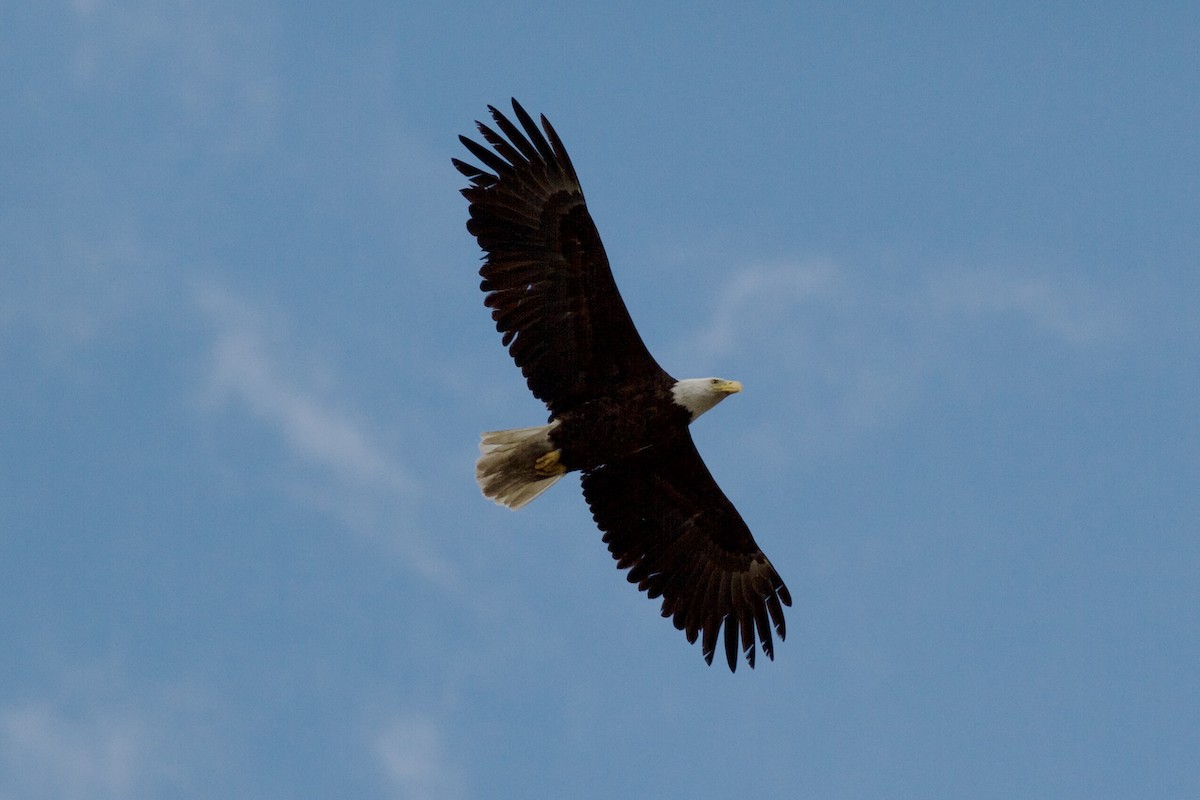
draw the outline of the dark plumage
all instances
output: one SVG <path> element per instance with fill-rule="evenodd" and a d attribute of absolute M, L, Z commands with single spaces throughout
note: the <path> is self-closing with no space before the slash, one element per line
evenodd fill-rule
<path fill-rule="evenodd" d="M 646 349 L 617 290 L 600 237 L 588 212 L 574 167 L 552 125 L 542 116 L 541 129 L 514 99 L 513 108 L 518 125 L 490 106 L 495 129 L 479 122 L 479 132 L 490 147 L 459 137 L 483 168 L 453 158 L 453 164 L 472 183 L 461 192 L 470 201 L 468 229 L 485 253 L 481 286 L 502 340 L 534 393 L 550 410 L 549 425 L 484 434 L 476 473 L 485 495 L 512 508 L 523 506 L 568 471 L 581 471 L 584 496 L 617 564 L 651 598 L 662 597 L 662 611 L 693 643 L 700 637 L 705 660 L 711 663 L 722 626 L 729 669 L 736 669 L 739 644 L 750 666 L 754 666 L 757 641 L 768 658 L 773 657 L 772 626 L 781 640 L 786 635 L 782 606 L 792 604 L 787 588 L 705 466 L 690 437 L 688 424 L 741 385 L 716 379 L 676 380 L 663 370 Z"/>

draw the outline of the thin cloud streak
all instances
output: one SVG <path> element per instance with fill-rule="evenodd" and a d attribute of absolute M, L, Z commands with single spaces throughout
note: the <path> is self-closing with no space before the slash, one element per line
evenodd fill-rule
<path fill-rule="evenodd" d="M 1045 277 L 1014 277 L 992 271 L 974 270 L 938 276 L 928 284 L 918 304 L 944 313 L 995 319 L 1009 313 L 1023 317 L 1037 328 L 1068 344 L 1084 345 L 1110 338 L 1120 332 L 1122 322 L 1112 303 L 1105 301 L 1085 286 L 1062 286 Z"/>
<path fill-rule="evenodd" d="M 1110 337 L 1120 326 L 1116 306 L 1085 286 L 1062 286 L 1045 277 L 1012 276 L 998 271 L 977 269 L 949 272 L 927 278 L 923 286 L 893 295 L 856 283 L 846 268 L 825 262 L 810 262 L 791 265 L 746 267 L 733 275 L 717 292 L 717 308 L 697 341 L 714 356 L 726 356 L 744 344 L 739 337 L 758 329 L 804 325 L 805 307 L 820 311 L 839 309 L 862 318 L 895 317 L 913 330 L 929 325 L 931 311 L 991 323 L 1010 313 L 1027 319 L 1033 326 L 1068 344 L 1083 345 Z"/>
<path fill-rule="evenodd" d="M 262 147 L 277 129 L 283 101 L 275 58 L 275 20 L 270 12 L 252 5 L 190 2 L 160 3 L 142 1 L 113 3 L 100 0 L 74 0 L 75 22 L 71 71 L 78 88 L 110 97 L 129 98 L 142 81 L 151 77 L 163 107 L 211 133 L 204 138 L 206 145 L 233 156 Z"/>
<path fill-rule="evenodd" d="M 372 444 L 366 433 L 344 413 L 319 400 L 282 372 L 268 349 L 261 322 L 247 305 L 218 290 L 210 288 L 199 292 L 198 303 L 216 327 L 216 339 L 211 352 L 211 365 L 208 377 L 210 397 L 220 402 L 235 402 L 278 431 L 291 451 L 307 461 L 327 469 L 348 483 L 373 486 L 409 495 L 415 491 L 415 485 L 400 465 Z"/>
<path fill-rule="evenodd" d="M 437 723 L 425 716 L 411 716 L 396 720 L 379 730 L 374 737 L 373 748 L 380 769 L 396 797 L 406 800 L 453 800 L 464 795 L 461 769 L 454 763 L 443 731 Z"/>
<path fill-rule="evenodd" d="M 802 304 L 819 295 L 828 295 L 837 272 L 831 265 L 818 263 L 795 266 L 751 267 L 736 273 L 719 292 L 720 299 L 716 311 L 699 341 L 700 347 L 715 356 L 728 356 L 738 345 L 738 331 L 752 315 L 760 319 L 764 314 L 771 317 L 787 315 L 794 306 Z"/>
<path fill-rule="evenodd" d="M 268 334 L 269 328 L 260 311 L 222 289 L 208 284 L 195 290 L 195 301 L 215 332 L 204 377 L 204 406 L 213 411 L 230 408 L 244 411 L 275 432 L 293 457 L 327 476 L 316 485 L 300 478 L 292 493 L 296 500 L 330 515 L 349 528 L 398 548 L 410 567 L 439 584 L 452 585 L 457 581 L 456 571 L 412 525 L 413 511 L 423 497 L 423 489 L 399 460 L 375 444 L 366 424 L 308 386 L 283 366 L 288 360 Z"/>
<path fill-rule="evenodd" d="M 67 800 L 97 800 L 138 796 L 150 764 L 153 737 L 143 722 L 134 717 L 115 713 L 91 713 L 83 717 L 68 715 L 48 705 L 34 703 L 0 710 L 0 766 L 0 797 L 24 798 L 51 797 Z"/>
<path fill-rule="evenodd" d="M 1123 317 L 1118 303 L 1087 285 L 1063 285 L 1049 277 L 1019 275 L 979 269 L 914 276 L 903 284 L 881 285 L 865 281 L 846 267 L 823 261 L 748 267 L 732 275 L 714 294 L 714 311 L 705 326 L 689 338 L 709 360 L 741 360 L 749 354 L 768 361 L 789 415 L 800 427 L 804 441 L 836 448 L 855 433 L 903 418 L 914 402 L 918 402 L 930 377 L 975 356 L 963 350 L 964 337 L 1038 335 L 1069 350 L 1091 349 L 1122 335 Z M 761 433 L 764 442 L 779 437 L 775 429 Z"/>

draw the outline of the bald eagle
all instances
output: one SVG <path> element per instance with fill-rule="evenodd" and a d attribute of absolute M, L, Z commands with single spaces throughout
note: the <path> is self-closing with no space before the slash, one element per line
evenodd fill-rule
<path fill-rule="evenodd" d="M 722 625 L 728 668 L 737 670 L 739 643 L 749 666 L 755 665 L 756 640 L 766 656 L 773 659 L 772 626 L 782 641 L 786 632 L 782 605 L 792 605 L 786 586 L 704 464 L 690 436 L 689 424 L 742 386 L 736 381 L 711 378 L 676 380 L 662 369 L 646 348 L 621 298 L 570 158 L 545 115 L 540 128 L 516 100 L 511 101 L 518 125 L 489 105 L 495 128 L 477 121 L 477 129 L 491 149 L 464 136 L 458 137 L 483 168 L 452 158 L 453 165 L 471 182 L 462 192 L 469 202 L 468 229 L 484 252 L 481 288 L 502 341 L 534 393 L 551 412 L 547 425 L 484 433 L 475 475 L 485 496 L 513 509 L 524 506 L 568 472 L 580 471 L 583 494 L 617 566 L 651 598 L 663 598 L 661 611 L 694 644 L 700 637 L 704 659 L 711 665 Z"/>

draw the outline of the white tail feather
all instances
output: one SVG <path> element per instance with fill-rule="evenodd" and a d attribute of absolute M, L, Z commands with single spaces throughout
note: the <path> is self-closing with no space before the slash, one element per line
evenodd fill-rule
<path fill-rule="evenodd" d="M 548 425 L 482 433 L 480 444 L 481 455 L 476 464 L 476 479 L 484 495 L 498 503 L 514 509 L 524 506 L 554 484 L 564 473 L 547 476 L 535 470 L 535 461 L 556 449 L 549 433 L 560 423 L 554 422 Z"/>

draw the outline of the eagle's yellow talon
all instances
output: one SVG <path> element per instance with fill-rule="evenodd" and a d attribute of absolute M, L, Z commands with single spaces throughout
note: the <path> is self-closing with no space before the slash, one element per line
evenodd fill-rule
<path fill-rule="evenodd" d="M 542 476 L 547 477 L 556 475 L 560 475 L 566 472 L 560 461 L 561 450 L 555 449 L 536 459 L 534 466 L 535 472 Z"/>

